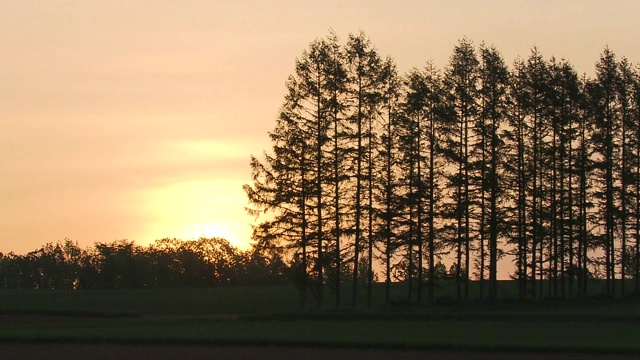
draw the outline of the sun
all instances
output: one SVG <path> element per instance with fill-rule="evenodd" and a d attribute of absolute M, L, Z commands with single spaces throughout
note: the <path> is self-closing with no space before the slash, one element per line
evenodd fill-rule
<path fill-rule="evenodd" d="M 168 184 L 149 191 L 145 207 L 150 214 L 150 224 L 145 236 L 152 241 L 163 238 L 175 238 L 185 240 L 218 237 L 226 239 L 232 244 L 243 249 L 248 248 L 251 242 L 251 232 L 250 219 L 244 210 L 243 206 L 246 202 L 246 196 L 242 190 L 241 180 L 231 179 L 217 180 L 213 178 L 205 178 L 196 180 Z"/>
<path fill-rule="evenodd" d="M 184 240 L 194 240 L 202 238 L 222 238 L 228 241 L 232 245 L 237 247 L 242 250 L 247 250 L 252 245 L 247 241 L 242 241 L 242 235 L 248 238 L 243 228 L 247 227 L 246 224 L 239 222 L 230 222 L 228 223 L 199 223 L 185 224 L 181 226 L 180 238 Z"/>
<path fill-rule="evenodd" d="M 195 239 L 204 237 L 205 238 L 215 238 L 213 237 L 223 238 L 231 242 L 235 242 L 235 235 L 233 231 L 227 225 L 211 223 L 212 224 L 194 224 L 192 232 L 185 237 Z"/>

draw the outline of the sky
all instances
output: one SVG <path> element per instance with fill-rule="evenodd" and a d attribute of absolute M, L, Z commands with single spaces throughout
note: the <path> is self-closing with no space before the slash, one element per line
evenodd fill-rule
<path fill-rule="evenodd" d="M 46 243 L 70 239 L 82 245 L 128 239 L 144 245 L 164 237 L 188 239 L 221 235 L 242 248 L 248 245 L 253 219 L 245 213 L 247 201 L 241 186 L 250 182 L 249 155 L 259 155 L 270 147 L 267 132 L 271 130 L 285 94 L 285 80 L 293 73 L 295 60 L 315 38 L 326 36 L 332 28 L 344 43 L 349 33 L 364 31 L 382 56 L 392 55 L 402 73 L 431 61 L 443 69 L 457 41 L 465 36 L 478 45 L 483 41 L 498 48 L 509 65 L 518 57 L 526 58 L 534 45 L 546 57 L 566 58 L 582 73 L 592 74 L 595 62 L 606 45 L 635 64 L 640 60 L 640 1 L 543 0 L 429 1 L 317 1 L 111 0 L 0 0 L 0 252 L 28 253 Z"/>

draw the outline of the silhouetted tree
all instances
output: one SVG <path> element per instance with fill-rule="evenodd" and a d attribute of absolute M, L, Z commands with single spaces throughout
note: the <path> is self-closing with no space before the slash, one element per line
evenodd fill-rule
<path fill-rule="evenodd" d="M 594 131 L 593 136 L 595 171 L 593 180 L 598 184 L 594 196 L 598 201 L 599 214 L 598 224 L 603 231 L 597 233 L 597 237 L 604 249 L 604 260 L 607 296 L 613 296 L 615 292 L 615 235 L 617 226 L 616 215 L 620 210 L 620 206 L 616 201 L 616 195 L 619 191 L 619 179 L 616 175 L 616 170 L 619 159 L 620 145 L 618 135 L 621 129 L 616 85 L 619 81 L 618 65 L 614 54 L 610 49 L 606 48 L 601 55 L 599 60 L 596 64 L 596 78 L 588 90 Z"/>
<path fill-rule="evenodd" d="M 377 202 L 381 205 L 378 214 L 378 230 L 376 235 L 384 244 L 383 256 L 384 260 L 385 286 L 385 302 L 390 304 L 390 294 L 392 271 L 392 259 L 399 244 L 397 234 L 396 225 L 399 209 L 397 189 L 400 185 L 399 180 L 398 167 L 401 160 L 398 145 L 399 139 L 401 90 L 402 84 L 395 65 L 392 59 L 388 58 L 384 61 L 382 70 L 383 74 L 382 92 L 383 108 L 381 112 L 380 131 L 380 145 L 377 149 L 377 155 L 380 159 L 379 168 L 379 176 L 374 177 L 377 198 Z"/>
<path fill-rule="evenodd" d="M 498 221 L 506 217 L 506 213 L 502 206 L 504 202 L 503 176 L 503 152 L 505 144 L 502 138 L 509 107 L 508 91 L 509 83 L 509 73 L 501 55 L 495 47 L 487 47 L 483 45 L 480 49 L 479 89 L 480 107 L 480 113 L 476 122 L 476 131 L 479 135 L 480 140 L 476 143 L 476 148 L 480 155 L 480 175 L 481 199 L 480 244 L 481 254 L 480 269 L 481 295 L 483 290 L 484 270 L 485 234 L 488 234 L 489 272 L 489 295 L 491 300 L 497 300 L 497 264 L 499 257 L 498 239 L 505 231 L 506 226 Z"/>
<path fill-rule="evenodd" d="M 254 185 L 245 188 L 258 212 L 273 211 L 253 234 L 258 243 L 291 249 L 289 261 L 300 269 L 298 278 L 303 295 L 311 278 L 319 308 L 322 304 L 322 291 L 327 275 L 336 294 L 336 307 L 340 306 L 340 285 L 344 272 L 352 270 L 352 307 L 358 305 L 358 289 L 365 279 L 368 307 L 372 306 L 375 259 L 384 260 L 386 302 L 390 301 L 391 278 L 407 281 L 410 302 L 414 292 L 421 303 L 423 284 L 428 283 L 428 303 L 434 303 L 435 266 L 445 243 L 451 251 L 458 301 L 469 299 L 470 264 L 475 264 L 483 298 L 487 279 L 490 299 L 497 300 L 497 265 L 505 252 L 513 255 L 521 300 L 546 296 L 562 297 L 574 295 L 574 280 L 578 280 L 577 296 L 587 296 L 587 279 L 604 267 L 608 295 L 614 295 L 617 269 L 623 276 L 621 294 L 625 294 L 630 265 L 638 284 L 640 252 L 640 139 L 638 101 L 638 73 L 624 60 L 619 63 L 607 48 L 596 65 L 597 77 L 579 79 L 569 61 L 547 59 L 534 47 L 526 60 L 516 60 L 510 72 L 496 48 L 480 45 L 478 57 L 470 39 L 459 40 L 442 77 L 432 64 L 399 77 L 391 60 L 383 61 L 365 34 L 350 35 L 346 45 L 341 48 L 334 33 L 325 39 L 316 40 L 296 63 L 296 72 L 287 83 L 288 94 L 272 134 L 273 152 L 265 156 L 263 164 L 253 158 Z"/>
<path fill-rule="evenodd" d="M 358 266 L 363 242 L 366 243 L 368 265 L 367 270 L 367 305 L 371 306 L 373 275 L 373 254 L 374 240 L 373 221 L 374 217 L 373 190 L 373 172 L 374 166 L 373 150 L 377 142 L 377 138 L 374 129 L 374 124 L 383 108 L 383 99 L 380 91 L 384 82 L 383 75 L 382 60 L 366 35 L 362 32 L 357 35 L 350 35 L 345 47 L 346 63 L 349 90 L 348 101 L 352 104 L 349 119 L 353 129 L 353 135 L 352 140 L 355 146 L 354 158 L 355 166 L 355 191 L 353 200 L 354 214 L 353 278 L 352 289 L 352 306 L 356 307 L 358 299 Z"/>
<path fill-rule="evenodd" d="M 457 235 L 455 240 L 456 250 L 456 272 L 457 294 L 458 301 L 462 298 L 462 287 L 464 283 L 464 300 L 468 299 L 469 293 L 468 289 L 469 279 L 472 232 L 471 224 L 472 208 L 471 152 L 474 137 L 473 124 L 478 113 L 477 99 L 478 73 L 478 67 L 479 63 L 471 41 L 463 38 L 454 48 L 445 76 L 446 87 L 450 93 L 455 115 L 456 132 L 450 136 L 449 154 L 450 163 L 456 168 L 449 178 L 449 186 L 456 191 L 451 198 L 455 203 L 452 216 L 456 222 Z"/>

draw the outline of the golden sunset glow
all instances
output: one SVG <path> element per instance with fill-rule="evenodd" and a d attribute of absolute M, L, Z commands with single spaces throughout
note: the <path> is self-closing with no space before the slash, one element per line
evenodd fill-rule
<path fill-rule="evenodd" d="M 196 239 L 202 237 L 224 237 L 234 245 L 246 248 L 251 234 L 247 219 L 238 218 L 235 206 L 246 203 L 245 196 L 241 188 L 233 186 L 240 183 L 241 179 L 219 180 L 214 179 L 208 180 L 204 179 L 173 184 L 150 191 L 149 211 L 156 220 L 151 226 L 149 230 L 152 239 L 158 239 L 164 237 L 173 237 L 181 239 Z M 228 191 L 220 191 L 220 189 L 228 189 Z"/>
<path fill-rule="evenodd" d="M 241 185 L 250 182 L 249 157 L 270 149 L 269 134 L 284 98 L 286 78 L 294 71 L 295 60 L 314 38 L 325 36 L 331 28 L 343 41 L 350 32 L 365 31 L 382 56 L 394 56 L 400 74 L 431 59 L 437 67 L 444 67 L 456 41 L 466 35 L 477 44 L 485 41 L 501 50 L 508 64 L 537 45 L 545 55 L 568 58 L 579 73 L 592 73 L 595 59 L 605 46 L 632 59 L 640 59 L 639 26 L 640 1 L 504 1 L 336 1 L 152 1 L 46 1 L 0 0 L 0 135 L 0 152 L 3 156 L 0 177 L 0 227 L 3 236 L 0 252 L 28 253 L 43 244 L 69 238 L 83 245 L 128 238 L 144 245 L 165 237 L 185 239 L 220 236 L 243 248 L 250 243 L 252 217 L 244 213 L 247 201 Z"/>

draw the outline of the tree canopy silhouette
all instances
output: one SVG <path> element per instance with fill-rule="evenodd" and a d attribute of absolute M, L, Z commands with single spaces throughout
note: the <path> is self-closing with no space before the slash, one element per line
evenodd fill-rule
<path fill-rule="evenodd" d="M 509 69 L 497 48 L 483 44 L 477 48 L 465 37 L 454 48 L 448 65 L 441 71 L 429 62 L 424 70 L 414 69 L 400 76 L 391 57 L 383 60 L 364 33 L 351 34 L 342 46 L 333 32 L 326 37 L 314 40 L 295 63 L 295 71 L 286 84 L 288 92 L 271 135 L 272 147 L 262 158 L 252 157 L 253 182 L 244 186 L 251 205 L 249 212 L 263 219 L 252 235 L 261 247 L 281 250 L 295 267 L 303 307 L 309 292 L 322 307 L 323 288 L 330 286 L 340 307 L 340 283 L 351 278 L 353 307 L 357 302 L 360 279 L 365 280 L 369 300 L 376 271 L 382 273 L 388 289 L 392 279 L 406 281 L 408 300 L 420 303 L 425 283 L 428 303 L 434 303 L 435 282 L 440 278 L 454 276 L 459 301 L 468 300 L 470 279 L 480 281 L 480 297 L 498 300 L 498 262 L 512 261 L 511 277 L 518 280 L 521 298 L 588 296 L 587 279 L 593 277 L 607 279 L 606 296 L 624 295 L 628 292 L 627 279 L 634 279 L 635 293 L 640 290 L 640 81 L 638 69 L 606 47 L 596 65 L 596 77 L 579 76 L 568 60 L 545 57 L 534 47 L 527 59 L 516 59 Z M 452 272 L 440 271 L 448 260 Z"/>

